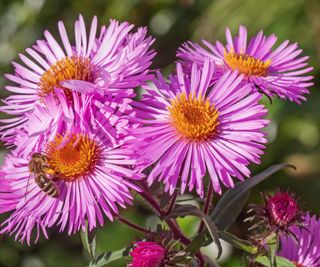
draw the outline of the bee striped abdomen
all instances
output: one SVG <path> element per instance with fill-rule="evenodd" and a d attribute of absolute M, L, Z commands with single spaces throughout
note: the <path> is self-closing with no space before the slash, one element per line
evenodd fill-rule
<path fill-rule="evenodd" d="M 54 182 L 49 179 L 46 175 L 42 173 L 37 177 L 36 181 L 38 185 L 44 193 L 52 197 L 57 198 L 59 197 L 59 194 L 58 189 Z"/>
<path fill-rule="evenodd" d="M 34 179 L 36 183 L 41 190 L 43 192 L 47 195 L 52 197 L 54 198 L 58 198 L 59 196 L 59 191 L 54 181 L 51 180 L 47 175 L 47 170 L 49 173 L 49 168 L 47 162 L 47 158 L 43 155 L 40 153 L 34 153 L 28 165 L 30 172 L 34 174 Z"/>

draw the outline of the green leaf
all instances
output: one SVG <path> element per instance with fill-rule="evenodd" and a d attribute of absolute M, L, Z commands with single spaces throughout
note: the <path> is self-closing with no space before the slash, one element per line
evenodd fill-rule
<path fill-rule="evenodd" d="M 96 257 L 96 237 L 95 232 L 92 231 L 91 234 L 88 229 L 88 224 L 86 221 L 86 227 L 85 231 L 81 231 L 81 238 L 84 249 L 88 252 L 89 255 L 92 259 Z"/>
<path fill-rule="evenodd" d="M 127 248 L 112 252 L 106 252 L 101 254 L 90 262 L 88 266 L 89 267 L 102 267 L 107 264 L 120 259 L 129 255 L 130 248 Z"/>
<path fill-rule="evenodd" d="M 287 167 L 295 167 L 288 164 L 277 164 L 279 165 L 274 165 L 257 175 L 242 182 L 237 183 L 234 187 L 225 192 L 218 202 L 216 206 L 211 215 L 215 223 L 219 230 L 226 230 L 235 220 L 243 209 L 245 205 L 250 194 L 252 188 L 276 172 L 281 170 Z"/>
<path fill-rule="evenodd" d="M 279 267 L 296 267 L 296 265 L 289 260 L 285 258 L 278 256 L 275 257 L 276 266 Z M 263 266 L 272 267 L 270 263 L 270 261 L 268 257 L 266 256 L 259 256 L 254 260 L 258 263 L 262 264 Z"/>
<path fill-rule="evenodd" d="M 247 252 L 251 254 L 255 254 L 258 252 L 258 248 L 251 245 L 251 244 L 249 241 L 240 239 L 232 234 L 225 231 L 219 231 L 219 234 L 220 238 L 231 244 L 232 246 Z"/>
<path fill-rule="evenodd" d="M 185 250 L 188 252 L 191 252 L 193 254 L 197 253 L 202 246 L 207 243 L 207 231 L 203 231 L 196 235 L 196 236 L 186 248 Z M 210 244 L 212 241 L 212 239 L 210 237 L 211 241 Z"/>
<path fill-rule="evenodd" d="M 271 266 L 278 266 L 275 264 L 276 258 L 276 253 L 278 250 L 279 245 L 278 236 L 276 233 L 272 233 L 271 235 L 266 238 L 266 242 L 268 247 L 269 261 Z"/>
<path fill-rule="evenodd" d="M 192 205 L 180 205 L 176 204 L 173 210 L 166 218 L 172 218 L 190 216 L 196 216 L 202 219 L 206 226 L 208 231 L 209 231 L 210 235 L 214 241 L 217 245 L 218 249 L 218 254 L 217 259 L 221 256 L 222 251 L 222 247 L 219 238 L 218 231 L 214 223 L 211 218 L 196 207 Z"/>

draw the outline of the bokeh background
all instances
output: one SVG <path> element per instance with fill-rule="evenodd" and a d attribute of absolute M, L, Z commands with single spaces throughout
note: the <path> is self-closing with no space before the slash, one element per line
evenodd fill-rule
<path fill-rule="evenodd" d="M 152 67 L 162 68 L 164 72 L 170 72 L 173 68 L 176 50 L 181 43 L 190 39 L 198 42 L 202 38 L 212 41 L 218 40 L 225 41 L 224 32 L 227 26 L 235 33 L 240 24 L 247 26 L 251 36 L 261 29 L 269 34 L 274 33 L 279 37 L 278 43 L 288 39 L 299 44 L 304 50 L 304 54 L 310 56 L 310 64 L 314 67 L 315 83 L 307 102 L 300 106 L 296 104 L 280 101 L 275 99 L 272 104 L 266 99 L 264 101 L 270 110 L 269 117 L 273 122 L 267 129 L 270 141 L 261 165 L 252 167 L 253 172 L 257 173 L 272 164 L 286 162 L 296 165 L 297 170 L 278 173 L 261 184 L 252 194 L 250 201 L 259 201 L 259 191 L 271 192 L 278 188 L 283 188 L 298 193 L 304 208 L 318 214 L 320 205 L 320 148 L 319 144 L 320 114 L 319 70 L 320 48 L 320 0 L 249 0 L 245 1 L 235 0 L 128 0 L 68 0 L 64 1 L 52 0 L 0 0 L 0 88 L 0 95 L 2 99 L 7 95 L 3 88 L 6 83 L 3 74 L 12 72 L 11 60 L 17 60 L 18 53 L 23 53 L 25 48 L 32 45 L 36 39 L 41 38 L 44 30 L 49 29 L 55 36 L 58 32 L 56 23 L 62 19 L 73 37 L 73 23 L 80 12 L 89 24 L 93 15 L 98 15 L 100 24 L 107 24 L 110 18 L 126 20 L 139 26 L 148 26 L 151 34 L 158 39 L 153 47 L 159 52 Z M 37 244 L 29 247 L 15 242 L 12 237 L 0 236 L 0 266 L 7 267 L 21 266 L 26 267 L 78 267 L 87 265 L 88 259 L 83 251 L 79 235 L 68 237 L 52 230 L 49 241 L 43 239 Z M 117 223 L 107 223 L 104 228 L 98 230 L 98 251 L 121 249 L 138 235 L 125 226 Z M 137 199 L 137 204 L 122 213 L 136 222 L 148 226 L 154 225 L 156 220 L 147 208 Z M 226 243 L 221 266 L 242 266 L 239 252 L 230 248 Z M 246 237 L 248 225 L 243 222 L 245 211 L 230 230 L 242 238 Z M 195 230 L 198 222 L 195 218 L 189 217 L 180 221 L 185 231 L 190 234 Z M 206 248 L 207 255 L 214 257 L 215 253 L 214 245 Z M 109 266 L 125 266 L 125 260 Z M 5 155 L 6 151 L 2 145 L 1 150 L 1 159 Z"/>

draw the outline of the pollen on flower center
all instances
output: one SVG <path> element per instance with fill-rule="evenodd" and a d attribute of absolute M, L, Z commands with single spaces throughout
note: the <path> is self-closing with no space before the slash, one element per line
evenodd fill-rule
<path fill-rule="evenodd" d="M 63 88 L 60 83 L 61 81 L 72 80 L 80 80 L 84 81 L 93 82 L 94 80 L 92 66 L 89 58 L 80 57 L 76 56 L 68 57 L 62 59 L 58 61 L 49 68 L 42 76 L 39 83 L 39 95 L 44 96 L 48 94 L 53 93 L 55 87 Z M 64 88 L 67 95 L 70 94 L 69 89 Z"/>
<path fill-rule="evenodd" d="M 247 76 L 267 76 L 270 64 L 271 64 L 271 60 L 264 61 L 255 58 L 246 54 L 241 54 L 231 51 L 227 53 L 225 51 L 224 56 L 225 61 L 229 67 L 233 70 L 237 70 L 242 74 L 246 75 Z"/>
<path fill-rule="evenodd" d="M 86 135 L 75 134 L 66 137 L 60 136 L 56 136 L 54 140 L 48 144 L 46 153 L 48 160 L 48 164 L 53 173 L 57 173 L 57 177 L 67 181 L 75 180 L 91 172 L 95 169 L 97 163 L 100 157 L 100 151 L 99 147 L 96 142 L 92 140 Z"/>
<path fill-rule="evenodd" d="M 196 140 L 200 141 L 205 140 L 213 136 L 216 131 L 217 126 L 219 125 L 218 118 L 218 112 L 208 99 L 206 100 L 200 96 L 197 98 L 190 93 L 188 97 L 184 92 L 175 98 L 171 101 L 171 105 L 172 106 L 168 107 L 173 124 L 180 134 L 190 140 Z"/>

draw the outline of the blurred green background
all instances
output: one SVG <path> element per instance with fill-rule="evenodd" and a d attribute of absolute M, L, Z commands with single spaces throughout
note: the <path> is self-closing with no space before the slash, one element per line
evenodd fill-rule
<path fill-rule="evenodd" d="M 73 36 L 73 23 L 80 12 L 89 24 L 93 15 L 98 15 L 100 25 L 108 22 L 109 18 L 125 20 L 140 26 L 148 26 L 151 34 L 158 39 L 153 47 L 159 52 L 153 67 L 162 68 L 167 72 L 172 70 L 176 50 L 181 43 L 189 39 L 198 41 L 202 38 L 212 41 L 218 39 L 225 43 L 224 31 L 227 26 L 235 33 L 240 24 L 247 26 L 251 36 L 262 28 L 267 34 L 274 33 L 279 37 L 278 43 L 287 39 L 298 43 L 304 50 L 304 54 L 310 56 L 310 64 L 314 67 L 315 83 L 307 102 L 301 106 L 276 100 L 271 104 L 265 99 L 266 104 L 270 110 L 269 117 L 273 122 L 267 129 L 270 141 L 261 165 L 252 167 L 254 174 L 274 163 L 287 162 L 296 165 L 297 171 L 283 172 L 272 177 L 263 183 L 253 192 L 250 201 L 259 201 L 259 191 L 272 192 L 277 187 L 290 189 L 300 195 L 304 208 L 313 212 L 319 214 L 320 164 L 319 130 L 320 126 L 320 93 L 317 85 L 319 81 L 320 35 L 320 1 L 316 0 L 250 0 L 246 1 L 230 0 L 182 0 L 178 1 L 168 0 L 134 0 L 130 1 L 114 0 L 69 0 L 65 1 L 49 0 L 0 0 L 0 85 L 2 89 L 6 82 L 3 78 L 4 73 L 12 72 L 11 60 L 17 60 L 17 54 L 21 53 L 37 39 L 43 37 L 42 32 L 48 28 L 55 36 L 58 32 L 56 23 L 63 19 L 71 36 Z M 18 244 L 7 236 L 0 236 L 0 266 L 7 267 L 19 266 L 28 267 L 82 267 L 89 261 L 83 252 L 79 235 L 69 237 L 65 234 L 51 232 L 50 241 L 42 239 L 38 244 L 30 246 Z M 128 245 L 138 234 L 118 223 L 107 223 L 104 228 L 98 231 L 98 251 L 114 250 Z M 136 222 L 146 226 L 153 226 L 157 221 L 146 207 L 138 200 L 139 207 L 132 207 L 122 213 Z M 231 267 L 241 266 L 240 253 L 227 245 L 220 265 Z M 245 237 L 248 226 L 242 222 L 245 215 L 245 211 L 231 229 L 238 236 Z M 190 235 L 194 230 L 198 221 L 192 217 L 180 221 L 183 227 Z M 205 250 L 208 255 L 214 256 L 215 247 L 211 246 Z M 125 266 L 126 262 L 118 263 L 109 266 Z M 8 94 L 1 89 L 0 93 L 2 98 Z M 6 153 L 2 146 L 1 157 Z"/>

